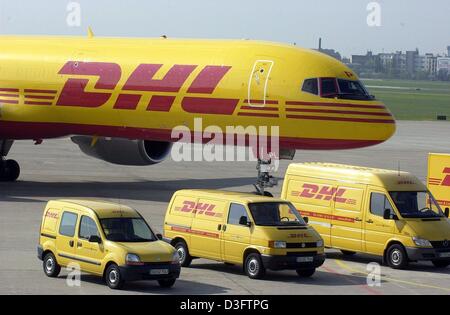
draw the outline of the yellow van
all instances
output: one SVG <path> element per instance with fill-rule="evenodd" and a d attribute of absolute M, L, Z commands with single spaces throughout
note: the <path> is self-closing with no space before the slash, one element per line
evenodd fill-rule
<path fill-rule="evenodd" d="M 43 269 L 45 274 L 50 277 L 57 277 L 62 267 L 70 265 L 79 267 L 80 271 L 102 276 L 111 289 L 120 289 L 125 281 L 140 280 L 158 280 L 160 287 L 169 287 L 173 286 L 180 273 L 180 268 L 178 252 L 171 246 L 162 240 L 162 235 L 155 234 L 140 214 L 132 208 L 107 202 L 88 200 L 57 200 L 48 202 L 44 210 L 40 232 L 38 251 L 38 258 L 43 261 Z"/>
<path fill-rule="evenodd" d="M 405 172 L 344 165 L 321 163 L 300 163 L 289 165 L 284 180 L 281 197 L 292 202 L 301 214 L 310 217 L 309 221 L 323 237 L 326 247 L 340 249 L 344 254 L 351 255 L 358 252 L 382 256 L 384 261 L 393 268 L 405 268 L 409 261 L 431 260 L 436 267 L 447 267 L 450 263 L 450 224 L 448 220 L 448 210 L 444 214 L 434 198 L 423 183 L 414 176 Z"/>
<path fill-rule="evenodd" d="M 194 258 L 204 258 L 232 264 L 243 265 L 245 273 L 251 278 L 263 278 L 266 269 L 277 270 L 289 269 L 296 270 L 299 276 L 308 277 L 314 273 L 316 268 L 323 264 L 325 257 L 324 252 L 323 241 L 317 232 L 306 223 L 291 203 L 284 200 L 250 194 L 212 190 L 180 190 L 173 195 L 166 213 L 164 225 L 164 238 L 177 249 L 182 266 L 187 267 Z"/>

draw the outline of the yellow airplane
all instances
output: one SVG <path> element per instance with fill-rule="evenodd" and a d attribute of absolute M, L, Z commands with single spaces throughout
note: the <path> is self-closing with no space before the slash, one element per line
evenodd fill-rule
<path fill-rule="evenodd" d="M 39 144 L 43 139 L 70 136 L 84 153 L 112 163 L 127 165 L 151 165 L 162 161 L 168 154 L 175 139 L 171 137 L 172 128 L 182 125 L 194 129 L 194 118 L 202 118 L 203 129 L 213 124 L 226 131 L 226 126 L 279 126 L 279 148 L 291 153 L 298 149 L 326 150 L 359 148 L 378 144 L 390 138 L 395 131 L 395 120 L 385 105 L 369 94 L 354 72 L 342 63 L 319 52 L 279 43 L 244 40 L 185 40 L 161 38 L 141 39 L 82 37 L 46 37 L 0 36 L 0 151 L 1 161 L 0 176 L 3 181 L 16 181 L 20 172 L 18 162 L 5 159 L 14 140 L 33 139 Z"/>

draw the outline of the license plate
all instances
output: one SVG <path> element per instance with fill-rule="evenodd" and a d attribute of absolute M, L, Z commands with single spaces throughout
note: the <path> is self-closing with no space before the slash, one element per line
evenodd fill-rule
<path fill-rule="evenodd" d="M 313 257 L 297 257 L 297 262 L 313 262 Z"/>
<path fill-rule="evenodd" d="M 445 253 L 440 253 L 439 256 L 445 258 L 450 258 L 450 252 L 443 252 Z"/>
<path fill-rule="evenodd" d="M 169 273 L 169 270 L 167 269 L 152 269 L 151 271 L 150 269 L 150 274 L 153 275 L 165 275 Z"/>

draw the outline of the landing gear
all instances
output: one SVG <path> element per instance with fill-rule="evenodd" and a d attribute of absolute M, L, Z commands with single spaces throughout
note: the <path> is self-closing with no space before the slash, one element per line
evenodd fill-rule
<path fill-rule="evenodd" d="M 12 182 L 17 180 L 20 174 L 20 167 L 18 163 L 14 160 L 10 160 L 4 159 L 8 154 L 13 142 L 12 140 L 0 140 L 0 182 Z"/>
<path fill-rule="evenodd" d="M 260 195 L 272 197 L 274 196 L 269 192 L 264 190 L 266 189 L 264 188 L 276 186 L 278 182 L 277 179 L 270 175 L 269 172 L 271 171 L 272 165 L 271 167 L 272 162 L 271 159 L 266 160 L 258 159 L 257 166 L 258 175 L 256 184 L 253 185 L 256 189 L 256 193 Z"/>

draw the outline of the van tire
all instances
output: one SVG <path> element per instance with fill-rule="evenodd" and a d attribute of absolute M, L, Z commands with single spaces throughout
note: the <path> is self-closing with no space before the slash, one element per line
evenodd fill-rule
<path fill-rule="evenodd" d="M 160 279 L 162 280 L 158 280 L 158 284 L 159 284 L 161 288 L 170 288 L 175 284 L 176 280 L 177 279 Z"/>
<path fill-rule="evenodd" d="M 45 274 L 49 277 L 50 277 L 54 278 L 58 276 L 61 270 L 60 266 L 57 262 L 55 256 L 50 252 L 45 255 L 45 256 L 43 260 L 43 269 Z"/>
<path fill-rule="evenodd" d="M 407 267 L 409 263 L 407 254 L 403 246 L 399 244 L 392 244 L 388 249 L 386 253 L 386 259 L 387 263 L 391 268 L 396 269 L 403 269 Z"/>
<path fill-rule="evenodd" d="M 192 261 L 192 256 L 190 256 L 187 244 L 182 240 L 178 241 L 177 241 L 174 246 L 178 253 L 180 257 L 180 263 L 182 267 L 189 267 Z"/>
<path fill-rule="evenodd" d="M 252 279 L 262 279 L 265 275 L 266 271 L 262 261 L 261 256 L 257 253 L 252 253 L 248 255 L 247 255 L 245 260 L 244 267 L 245 272 L 248 277 Z"/>
<path fill-rule="evenodd" d="M 346 256 L 351 256 L 356 254 L 356 252 L 345 250 L 341 250 L 342 254 Z"/>
<path fill-rule="evenodd" d="M 315 273 L 316 269 L 314 268 L 310 269 L 297 269 L 296 271 L 298 275 L 298 276 L 303 277 L 310 277 Z"/>
<path fill-rule="evenodd" d="M 124 284 L 124 281 L 120 272 L 120 270 L 116 264 L 112 264 L 110 265 L 109 265 L 105 273 L 105 281 L 109 288 L 116 290 L 118 290 L 122 288 Z"/>
<path fill-rule="evenodd" d="M 450 260 L 432 260 L 433 265 L 437 268 L 445 268 L 449 266 L 450 264 Z"/>

